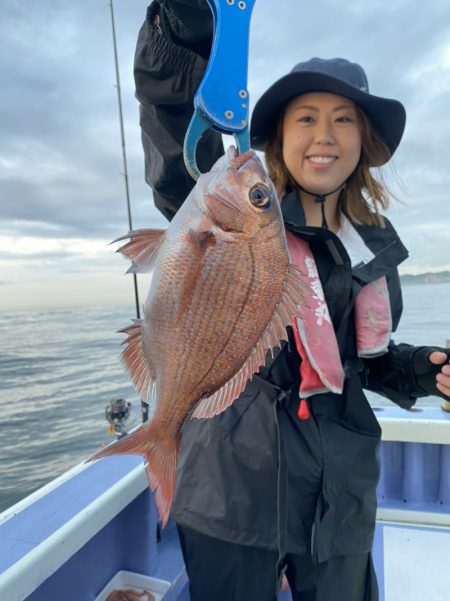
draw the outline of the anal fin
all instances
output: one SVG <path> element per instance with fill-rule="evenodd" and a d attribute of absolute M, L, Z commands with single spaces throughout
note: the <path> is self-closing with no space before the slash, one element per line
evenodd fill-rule
<path fill-rule="evenodd" d="M 142 400 L 146 401 L 150 398 L 153 401 L 153 390 L 155 377 L 151 370 L 149 363 L 144 354 L 143 342 L 142 341 L 143 334 L 142 330 L 143 320 L 134 320 L 131 325 L 118 331 L 127 334 L 127 337 L 123 343 L 126 347 L 122 353 L 122 359 L 126 367 L 132 381 Z"/>

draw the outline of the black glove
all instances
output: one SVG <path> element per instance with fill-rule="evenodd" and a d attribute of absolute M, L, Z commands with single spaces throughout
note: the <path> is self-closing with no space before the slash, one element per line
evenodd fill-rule
<path fill-rule="evenodd" d="M 450 397 L 439 391 L 436 387 L 436 376 L 441 370 L 444 364 L 436 365 L 430 362 L 429 357 L 431 353 L 436 351 L 446 353 L 449 361 L 450 359 L 450 350 L 448 349 L 436 347 L 422 347 L 413 354 L 413 369 L 417 385 L 426 395 L 434 395 L 450 401 Z"/>

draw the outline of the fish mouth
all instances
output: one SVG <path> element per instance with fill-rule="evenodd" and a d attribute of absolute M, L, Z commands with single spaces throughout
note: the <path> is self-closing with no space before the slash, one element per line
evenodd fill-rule
<path fill-rule="evenodd" d="M 252 149 L 247 150 L 240 154 L 236 147 L 230 146 L 226 151 L 225 155 L 228 160 L 229 164 L 229 168 L 233 170 L 239 171 L 245 167 L 251 160 L 254 160 L 256 164 L 261 170 L 262 166 L 256 152 Z"/>
<path fill-rule="evenodd" d="M 256 166 L 258 167 L 258 171 L 262 171 L 260 172 L 263 173 L 262 167 L 259 159 L 254 151 L 251 149 L 241 154 L 237 154 L 232 160 L 232 167 L 238 172 L 246 167 L 252 161 L 254 161 Z"/>

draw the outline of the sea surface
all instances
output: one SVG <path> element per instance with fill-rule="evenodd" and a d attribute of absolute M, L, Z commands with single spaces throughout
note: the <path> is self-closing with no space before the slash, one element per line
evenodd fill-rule
<path fill-rule="evenodd" d="M 129 306 L 110 306 L 40 311 L 0 312 L 0 339 L 2 343 L 0 354 L 0 512 L 85 459 L 101 445 L 110 440 L 104 408 L 110 400 L 122 398 L 132 403 L 129 428 L 139 424 L 141 417 L 140 402 L 120 362 L 120 344 L 124 337 L 115 331 L 128 324 L 133 315 Z M 404 287 L 404 314 L 394 341 L 420 345 L 434 345 L 443 346 L 450 337 L 450 283 Z M 440 399 L 435 396 L 418 400 L 418 405 L 440 405 Z M 386 400 L 372 394 L 369 398 L 373 405 L 390 404 Z"/>

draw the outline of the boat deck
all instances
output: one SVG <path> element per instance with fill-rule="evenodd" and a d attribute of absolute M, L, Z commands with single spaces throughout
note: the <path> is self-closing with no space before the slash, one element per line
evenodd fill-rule
<path fill-rule="evenodd" d="M 169 584 L 163 601 L 189 601 L 188 584 L 174 524 L 170 523 L 163 532 L 159 531 L 155 506 L 148 486 L 142 459 L 135 456 L 115 456 L 75 468 L 0 515 L 0 599 L 10 601 L 95 601 L 100 592 L 116 573 L 123 570 L 151 577 Z M 435 408 L 409 412 L 393 408 L 375 410 L 384 434 L 380 454 L 382 469 L 378 491 L 379 507 L 373 554 L 381 590 L 381 601 L 398 601 L 405 598 L 409 601 L 445 601 L 450 587 L 450 574 L 438 568 L 450 549 L 450 416 Z M 279 601 L 290 601 L 290 592 L 279 595 Z"/>

